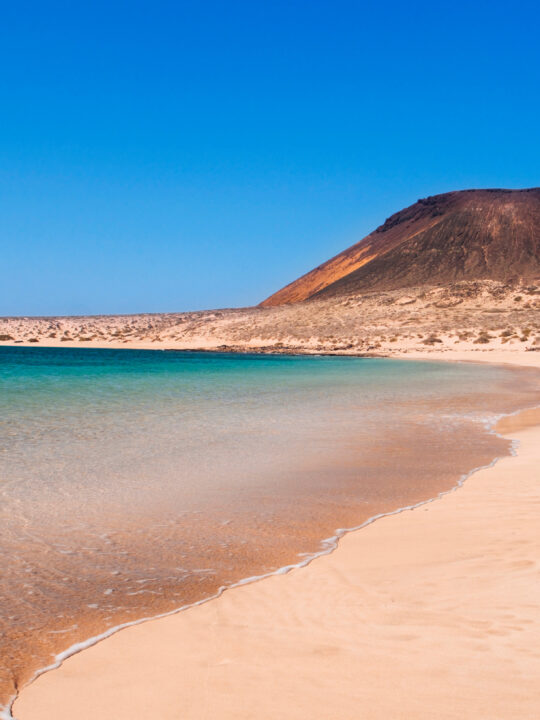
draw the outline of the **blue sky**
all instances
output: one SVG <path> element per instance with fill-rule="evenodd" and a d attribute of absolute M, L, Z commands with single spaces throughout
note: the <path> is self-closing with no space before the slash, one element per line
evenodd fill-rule
<path fill-rule="evenodd" d="M 215 2 L 114 2 L 28 2 L 3 3 L 0 30 L 0 223 L 1 254 L 0 315 L 78 314 L 171 311 L 253 304 L 367 234 L 392 213 L 426 195 L 469 187 L 527 187 L 540 185 L 540 53 L 538 39 L 540 10 L 536 2 L 316 2 Z"/>

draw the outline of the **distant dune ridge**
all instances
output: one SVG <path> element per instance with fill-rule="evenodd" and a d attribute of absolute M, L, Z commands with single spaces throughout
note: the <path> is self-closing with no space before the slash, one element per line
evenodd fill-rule
<path fill-rule="evenodd" d="M 385 291 L 428 284 L 446 284 L 466 280 L 489 280 L 508 281 L 538 276 L 540 269 L 540 187 L 523 190 L 487 189 L 458 191 L 424 198 L 391 216 L 372 233 L 354 245 L 283 288 L 262 302 L 260 306 L 267 307 L 292 303 L 316 297 L 325 298 L 359 294 L 365 291 L 381 290 Z"/>

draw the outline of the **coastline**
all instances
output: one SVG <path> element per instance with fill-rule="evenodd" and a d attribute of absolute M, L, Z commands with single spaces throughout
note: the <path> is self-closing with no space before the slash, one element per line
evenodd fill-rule
<path fill-rule="evenodd" d="M 353 350 L 314 350 L 293 347 L 279 348 L 272 346 L 261 347 L 244 345 L 236 347 L 228 346 L 189 346 L 164 344 L 152 344 L 144 342 L 112 343 L 91 342 L 82 344 L 79 342 L 42 344 L 38 345 L 26 342 L 15 345 L 5 342 L 0 342 L 0 347 L 21 348 L 64 349 L 79 349 L 140 350 L 159 352 L 179 352 L 270 355 L 326 356 L 380 358 L 398 358 L 406 360 L 416 360 L 462 362 L 527 367 L 540 369 L 540 351 L 514 347 L 504 348 L 500 346 L 480 349 L 459 344 L 459 349 L 447 344 L 433 348 L 404 347 L 388 348 L 376 351 L 360 352 Z"/>
<path fill-rule="evenodd" d="M 540 290 L 523 279 L 513 284 L 492 280 L 458 282 L 447 286 L 423 285 L 388 291 L 373 291 L 337 298 L 319 299 L 268 307 L 223 308 L 213 310 L 120 315 L 30 317 L 0 317 L 0 344 L 41 347 L 84 347 L 211 351 L 228 352 L 331 354 L 363 356 L 383 356 L 447 354 L 451 356 L 464 352 L 481 360 L 495 352 L 521 355 L 525 349 L 530 356 L 540 349 Z"/>
<path fill-rule="evenodd" d="M 150 350 L 156 352 L 181 352 L 239 354 L 274 355 L 304 355 L 348 357 L 371 357 L 400 358 L 404 360 L 417 360 L 486 363 L 493 365 L 510 365 L 522 367 L 540 368 L 540 346 L 496 342 L 480 346 L 472 342 L 460 342 L 456 345 L 444 339 L 440 344 L 433 346 L 421 346 L 413 342 L 401 342 L 395 346 L 390 343 L 373 350 L 359 350 L 355 348 L 340 349 L 332 347 L 314 348 L 303 346 L 270 343 L 265 345 L 245 343 L 238 345 L 220 345 L 210 341 L 194 343 L 172 342 L 168 341 L 152 342 L 144 340 L 110 341 L 92 340 L 88 342 L 73 341 L 69 342 L 47 341 L 37 344 L 21 340 L 15 344 L 7 341 L 0 341 L 0 347 L 16 348 L 69 349 L 96 350 Z"/>
<path fill-rule="evenodd" d="M 227 635 L 229 644 L 234 636 L 234 627 L 228 626 L 217 629 L 212 619 L 217 611 L 220 618 L 223 613 L 231 613 L 231 618 L 236 618 L 232 625 L 237 627 L 240 620 L 241 627 L 250 627 L 250 635 L 256 636 L 259 629 L 266 638 L 267 625 L 278 624 L 263 620 L 260 615 L 259 607 L 265 607 L 280 616 L 292 609 L 299 618 L 308 636 L 303 639 L 308 640 L 311 632 L 317 635 L 317 625 L 309 626 L 309 617 L 302 618 L 299 609 L 302 596 L 308 604 L 314 599 L 311 591 L 311 600 L 307 601 L 305 595 L 307 588 L 313 585 L 313 575 L 317 577 L 323 575 L 322 582 L 334 593 L 339 591 L 339 587 L 333 588 L 331 578 L 336 572 L 338 566 L 343 574 L 346 564 L 351 562 L 351 558 L 343 559 L 344 555 L 350 556 L 350 552 L 342 551 L 342 546 L 359 543 L 362 548 L 362 543 L 371 542 L 364 536 L 369 532 L 373 532 L 373 528 L 383 524 L 386 528 L 389 523 L 403 523 L 401 517 L 418 517 L 422 506 L 426 505 L 424 511 L 429 511 L 443 501 L 432 503 L 432 499 L 418 504 L 414 513 L 404 513 L 405 508 L 392 512 L 387 515 L 399 515 L 392 519 L 387 517 L 371 519 L 359 527 L 364 527 L 363 533 L 347 532 L 347 537 L 330 538 L 330 542 L 318 555 L 317 563 L 312 564 L 301 573 L 293 573 L 284 577 L 286 571 L 292 568 L 286 568 L 265 578 L 265 583 L 256 583 L 246 584 L 249 580 L 239 583 L 232 593 L 225 593 L 218 602 L 210 602 L 206 601 L 198 606 L 190 606 L 190 613 L 175 611 L 173 616 L 154 622 L 140 623 L 145 621 L 138 621 L 135 626 L 110 638 L 107 643 L 101 643 L 94 645 L 83 653 L 72 656 L 60 669 L 40 677 L 38 681 L 26 688 L 20 698 L 16 701 L 14 713 L 18 720 L 30 720 L 50 717 L 53 710 L 51 702 L 55 702 L 54 711 L 55 717 L 60 718 L 64 717 L 62 707 L 58 707 L 58 698 L 62 698 L 62 705 L 66 707 L 66 718 L 76 711 L 82 719 L 100 714 L 103 718 L 144 717 L 145 713 L 134 709 L 151 700 L 153 708 L 157 698 L 164 698 L 167 704 L 167 694 L 176 692 L 181 694 L 182 686 L 185 694 L 188 687 L 194 693 L 198 682 L 204 674 L 200 668 L 214 667 L 212 662 L 216 659 L 217 665 L 230 665 L 229 661 L 219 661 L 212 656 L 212 648 L 216 646 L 216 641 L 223 642 Z M 86 688 L 92 688 L 91 695 L 101 692 L 101 684 L 104 680 L 109 689 L 111 682 L 119 682 L 120 694 L 128 704 L 120 706 L 114 704 L 114 698 L 110 696 L 103 707 L 91 707 L 87 716 L 82 714 L 78 702 L 79 695 Z M 170 660 L 173 664 L 179 663 L 190 676 L 189 682 L 185 683 L 173 673 L 160 675 L 160 682 L 155 677 L 150 684 L 152 688 L 148 697 L 148 686 L 144 692 L 142 678 L 133 679 L 132 672 L 153 675 L 153 665 L 159 666 L 163 656 L 172 652 Z M 273 713 L 278 713 L 283 717 L 305 717 L 306 715 L 287 714 L 292 709 L 283 707 L 277 708 L 270 703 L 267 714 L 263 707 L 257 714 L 251 714 L 244 712 L 236 705 L 216 708 L 212 712 L 221 717 L 271 717 Z M 528 357 L 523 357 L 524 353 L 510 353 L 504 352 L 504 359 L 498 362 L 509 362 L 506 356 L 512 355 L 512 364 L 532 365 L 538 367 L 540 359 L 536 353 L 526 353 L 533 356 L 530 360 L 536 362 L 528 362 Z M 536 426 L 526 429 L 518 429 L 518 440 L 525 440 L 528 447 L 529 442 L 528 435 L 534 435 L 537 447 L 540 436 L 540 431 Z M 186 645 L 182 639 L 186 632 L 186 637 L 192 639 L 203 631 L 210 633 L 207 639 L 208 646 L 204 646 L 206 641 L 202 640 L 202 646 L 196 648 L 190 644 Z M 241 699 L 246 694 L 256 694 L 256 688 L 245 687 L 240 676 L 232 683 L 231 688 L 236 687 L 237 691 L 232 694 L 237 695 L 239 691 Z M 192 714 L 190 709 L 183 707 L 181 717 L 207 717 L 198 713 L 198 703 L 193 701 Z M 337 641 L 346 639 L 336 637 L 333 641 L 333 650 L 327 654 L 330 659 L 334 655 L 339 658 L 344 648 Z M 197 666 L 202 673 L 201 677 L 194 667 L 189 669 L 184 668 L 193 653 L 200 658 L 201 666 Z M 171 631 L 182 645 L 182 650 L 173 649 L 167 645 L 167 634 Z M 296 667 L 294 657 L 285 656 L 285 661 L 287 665 L 291 662 L 289 675 L 293 675 L 298 671 L 302 675 L 302 667 Z M 353 562 L 346 571 L 346 576 L 351 572 L 356 578 L 357 584 L 359 576 L 366 567 L 357 568 Z M 449 353 L 443 353 L 429 352 L 424 359 L 441 359 L 450 360 Z M 470 472 L 475 474 L 475 478 L 483 477 L 484 473 L 493 473 L 499 466 L 498 462 L 494 469 L 482 469 Z M 139 698 L 134 705 L 129 705 L 130 687 L 132 683 L 136 690 L 135 695 Z M 144 670 L 146 652 L 148 648 L 148 642 L 152 647 L 154 653 L 148 661 L 148 667 Z M 382 565 L 377 569 L 381 572 L 389 558 L 384 553 L 379 552 L 379 559 Z M 161 718 L 178 717 L 172 714 L 168 715 L 166 706 L 156 715 Z M 285 597 L 287 601 L 281 608 L 283 588 L 281 582 L 290 582 L 290 589 L 285 585 Z M 107 668 L 108 678 L 104 678 L 95 661 Z M 291 690 L 300 695 L 304 688 L 309 695 L 309 687 L 296 689 L 294 682 Z M 446 493 L 442 493 L 438 498 L 446 498 L 449 494 L 461 496 L 461 492 L 456 494 L 451 490 Z M 467 353 L 460 353 L 459 360 L 471 360 Z M 271 673 L 276 671 L 275 663 L 270 663 L 267 670 Z M 169 707 L 178 709 L 178 697 Z M 490 352 L 485 354 L 482 360 L 487 361 L 486 354 L 491 359 L 495 353 Z M 248 621 L 244 623 L 244 618 L 249 618 L 253 614 L 253 625 Z M 268 585 L 272 586 L 273 590 L 257 590 Z M 504 458 L 500 461 L 500 465 L 514 459 Z M 274 597 L 270 602 L 266 597 L 268 591 Z M 370 715 L 364 717 L 384 717 L 384 713 L 380 715 L 375 714 Z M 336 552 L 332 552 L 338 540 L 339 538 L 339 547 Z M 326 655 L 323 651 L 321 661 L 324 666 Z M 318 717 L 331 717 L 331 715 L 314 714 Z M 457 715 L 445 715 L 441 714 L 440 717 L 457 717 Z M 218 691 L 215 698 L 216 703 L 221 696 Z M 399 532 L 397 525 L 390 534 Z M 539 421 L 535 416 L 534 421 L 529 421 L 529 425 Z M 353 717 L 344 709 L 345 717 Z M 279 642 L 279 637 L 274 637 L 272 642 Z M 118 696 L 118 688 L 114 690 L 114 697 Z M 156 681 L 161 689 L 156 690 L 155 685 Z M 408 359 L 412 359 L 412 355 L 405 355 Z M 378 519 L 378 523 L 372 524 L 374 519 Z M 424 717 L 415 713 L 413 717 Z M 309 662 L 313 663 L 313 658 L 308 658 Z M 346 672 L 346 664 L 341 668 Z M 212 699 L 207 698 L 208 702 L 213 703 Z M 510 435 L 514 438 L 514 429 Z M 311 559 L 302 564 L 311 563 Z M 122 657 L 126 660 L 126 664 L 122 662 Z M 258 678 L 257 682 L 262 682 L 262 678 Z M 364 528 L 368 523 L 371 528 Z M 168 622 L 167 629 L 162 630 Z M 401 717 L 412 717 L 406 714 Z M 399 543 L 405 539 L 400 537 Z M 396 641 L 396 649 L 400 643 Z M 72 705 L 70 702 L 69 697 L 72 697 Z M 327 633 L 332 628 L 326 628 Z M 319 557 L 327 554 L 326 558 Z M 237 587 L 244 584 L 246 587 Z M 341 592 L 346 588 L 341 587 Z M 108 677 L 111 672 L 113 677 Z M 139 697 L 140 692 L 144 697 Z M 209 625 L 205 624 L 209 619 Z M 457 487 L 463 484 L 460 482 Z M 256 648 L 252 650 L 256 653 Z M 389 649 L 390 657 L 392 653 Z M 112 668 L 114 663 L 114 672 Z M 244 703 L 245 699 L 240 701 Z"/>

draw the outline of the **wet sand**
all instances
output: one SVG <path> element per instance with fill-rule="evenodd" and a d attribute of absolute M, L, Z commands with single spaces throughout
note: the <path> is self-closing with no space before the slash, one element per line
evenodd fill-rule
<path fill-rule="evenodd" d="M 486 432 L 481 424 L 470 422 L 443 429 L 428 427 L 424 421 L 412 420 L 405 427 L 391 428 L 389 422 L 385 433 L 374 431 L 354 450 L 358 437 L 329 458 L 316 456 L 297 469 L 286 486 L 276 483 L 278 497 L 270 499 L 265 492 L 248 495 L 246 488 L 226 510 L 227 523 L 223 527 L 217 509 L 210 504 L 204 514 L 183 515 L 179 524 L 162 506 L 158 518 L 149 513 L 140 518 L 140 527 L 132 520 L 103 516 L 103 528 L 92 527 L 83 534 L 70 527 L 53 536 L 48 526 L 36 529 L 48 542 L 21 545 L 17 538 L 11 544 L 13 561 L 5 570 L 3 604 L 5 614 L 0 626 L 2 638 L 2 668 L 5 674 L 4 697 L 11 697 L 14 686 L 24 686 L 37 670 L 54 662 L 54 657 L 73 645 L 101 635 L 122 624 L 167 613 L 216 595 L 220 588 L 250 577 L 267 574 L 285 566 L 295 565 L 327 548 L 334 548 L 336 528 L 354 528 L 375 516 L 426 500 L 455 486 L 460 477 L 474 467 L 489 464 L 494 456 L 509 454 L 509 443 Z M 60 558 L 51 548 L 73 548 Z M 223 487 L 219 501 L 225 507 L 227 492 Z M 25 571 L 25 566 L 34 569 L 30 577 Z M 10 550 L 6 533 L 4 550 Z M 183 575 L 176 570 L 181 562 Z M 414 411 L 423 417 L 418 405 Z"/>
<path fill-rule="evenodd" d="M 540 439 L 536 414 L 528 412 L 521 426 L 510 418 L 500 428 L 521 442 L 517 456 L 500 460 L 494 467 L 474 474 L 460 490 L 410 512 L 383 519 L 343 539 L 337 551 L 315 561 L 307 568 L 228 591 L 219 599 L 168 618 L 130 628 L 67 660 L 61 668 L 43 676 L 24 690 L 13 711 L 19 720 L 78 718 L 161 718 L 352 718 L 474 718 L 536 717 L 540 708 L 535 689 L 540 670 L 537 565 L 539 542 L 537 520 L 540 492 L 537 485 Z"/>

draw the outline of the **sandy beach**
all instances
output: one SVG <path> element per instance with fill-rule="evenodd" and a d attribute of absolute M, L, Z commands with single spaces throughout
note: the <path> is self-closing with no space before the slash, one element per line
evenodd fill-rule
<path fill-rule="evenodd" d="M 226 3 L 9 3 L 2 13 L 2 255 L 0 295 L 0 720 L 540 720 L 540 147 L 538 143 L 540 64 L 540 3 L 466 3 Z"/>
<path fill-rule="evenodd" d="M 327 300 L 317 300 L 274 307 L 256 307 L 193 312 L 84 317 L 0 318 L 0 344 L 37 347 L 134 348 L 164 350 L 200 350 L 242 352 L 373 355 L 462 359 L 466 357 L 495 362 L 494 354 L 504 358 L 521 358 L 520 363 L 536 364 L 534 357 L 540 347 L 540 290 L 527 282 L 512 284 L 487 280 L 457 283 L 446 287 L 414 287 Z"/>
<path fill-rule="evenodd" d="M 540 650 L 538 560 L 540 548 L 537 521 L 539 503 L 540 413 L 530 411 L 501 421 L 499 431 L 516 441 L 517 453 L 471 475 L 460 489 L 415 509 L 384 518 L 342 539 L 337 550 L 300 569 L 227 591 L 220 598 L 169 617 L 129 628 L 65 661 L 61 667 L 40 677 L 24 690 L 12 709 L 17 720 L 114 718 L 118 720 L 153 717 L 163 720 L 216 718 L 434 718 L 536 718 L 540 710 L 536 683 L 540 674 Z M 514 353 L 511 361 L 528 365 L 536 353 Z"/>

